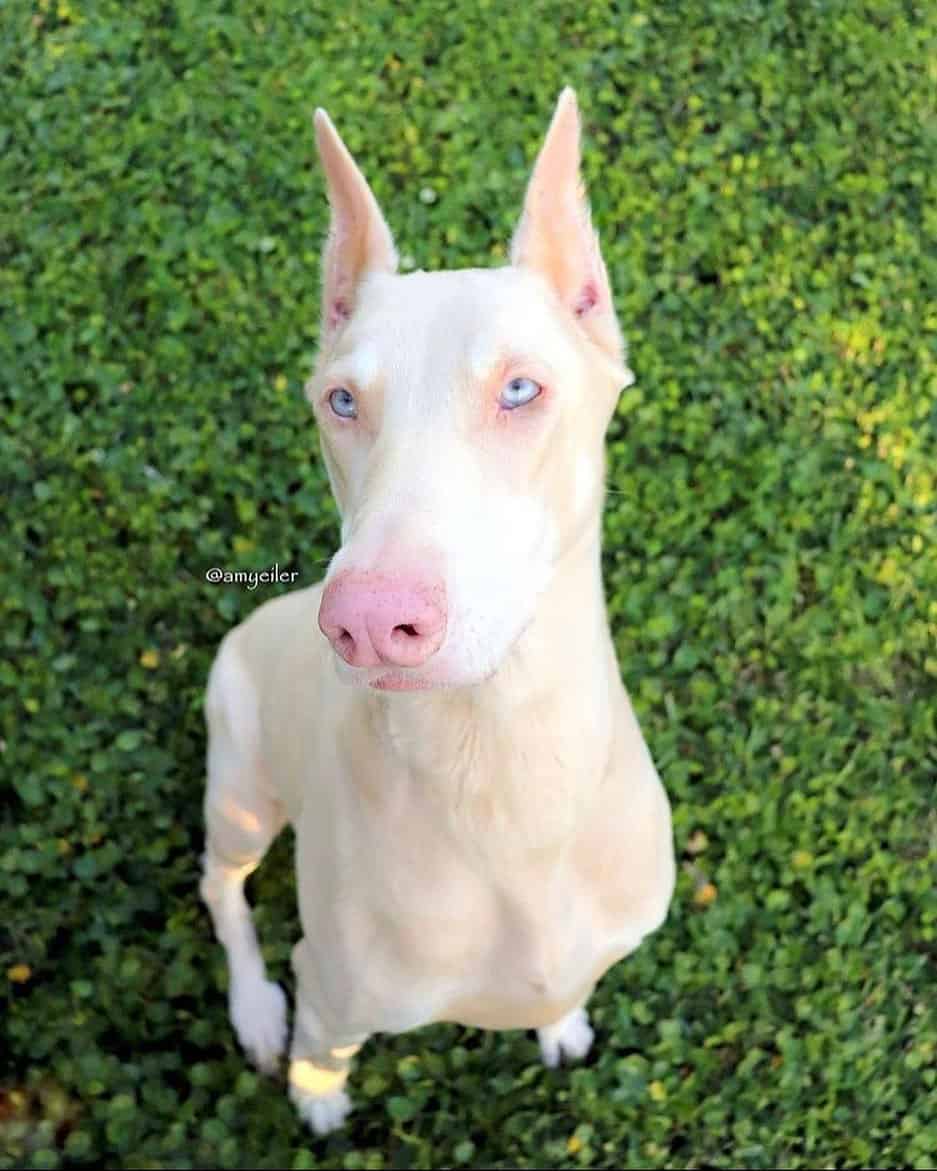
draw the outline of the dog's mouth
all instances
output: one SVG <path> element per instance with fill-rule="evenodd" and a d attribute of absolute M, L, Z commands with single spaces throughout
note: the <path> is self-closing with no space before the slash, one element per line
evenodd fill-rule
<path fill-rule="evenodd" d="M 443 691 L 476 686 L 492 678 L 497 671 L 497 667 L 493 667 L 480 676 L 465 677 L 445 671 L 434 671 L 428 666 L 426 670 L 406 669 L 391 669 L 375 668 L 361 673 L 367 677 L 348 678 L 352 685 L 386 693 Z"/>
<path fill-rule="evenodd" d="M 383 692 L 409 692 L 433 690 L 447 685 L 447 680 L 434 677 L 432 671 L 418 668 L 403 668 L 390 665 L 367 668 L 352 668 L 337 657 L 336 664 L 339 678 L 345 685 L 353 688 Z"/>

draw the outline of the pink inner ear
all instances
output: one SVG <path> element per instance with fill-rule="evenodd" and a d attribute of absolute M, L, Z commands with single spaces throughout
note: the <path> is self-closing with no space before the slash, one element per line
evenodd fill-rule
<path fill-rule="evenodd" d="M 597 305 L 600 299 L 598 289 L 594 282 L 589 281 L 582 288 L 574 304 L 574 310 L 576 317 L 582 317 Z"/>
<path fill-rule="evenodd" d="M 334 329 L 340 324 L 348 320 L 350 316 L 350 309 L 346 301 L 341 298 L 336 298 L 331 303 L 328 315 L 328 325 L 329 329 Z"/>

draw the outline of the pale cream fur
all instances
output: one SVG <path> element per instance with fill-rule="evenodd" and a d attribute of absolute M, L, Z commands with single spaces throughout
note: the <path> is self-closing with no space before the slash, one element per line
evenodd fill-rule
<path fill-rule="evenodd" d="M 393 242 L 372 193 L 324 113 L 317 114 L 317 135 L 333 208 L 333 229 L 326 249 L 322 349 L 310 387 L 331 482 L 343 515 L 342 545 L 323 583 L 270 601 L 226 637 L 212 670 L 206 702 L 210 738 L 204 895 L 230 960 L 232 1016 L 242 1044 L 261 1068 L 274 1068 L 286 1041 L 282 992 L 266 979 L 242 886 L 286 819 L 294 826 L 302 938 L 294 950 L 296 1001 L 289 1090 L 303 1117 L 320 1133 L 341 1124 L 350 1106 L 344 1085 L 352 1055 L 367 1035 L 448 1020 L 487 1028 L 537 1028 L 545 1062 L 584 1056 L 593 1038 L 583 1007 L 599 977 L 664 921 L 675 880 L 669 806 L 620 678 L 604 605 L 600 565 L 603 437 L 620 388 L 632 380 L 579 178 L 579 118 L 571 90 L 562 95 L 531 181 L 510 267 L 396 276 Z M 342 665 L 316 623 L 323 587 L 344 569 L 380 568 L 389 551 L 441 574 L 449 603 L 446 641 L 425 667 L 413 670 L 427 690 L 401 693 L 374 690 L 383 670 Z M 497 411 L 498 379 L 525 373 L 545 386 L 541 399 L 508 414 Z M 360 406 L 354 424 L 330 416 L 328 388 L 352 385 Z"/>

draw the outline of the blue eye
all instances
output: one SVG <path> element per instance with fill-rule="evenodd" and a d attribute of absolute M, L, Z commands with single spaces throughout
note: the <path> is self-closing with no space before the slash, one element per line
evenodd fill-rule
<path fill-rule="evenodd" d="M 335 388 L 330 393 L 328 399 L 332 411 L 341 418 L 352 419 L 357 417 L 357 407 L 353 394 L 345 388 Z"/>
<path fill-rule="evenodd" d="M 502 390 L 499 400 L 501 406 L 509 410 L 526 405 L 538 396 L 542 390 L 542 386 L 530 378 L 518 377 L 511 380 Z"/>

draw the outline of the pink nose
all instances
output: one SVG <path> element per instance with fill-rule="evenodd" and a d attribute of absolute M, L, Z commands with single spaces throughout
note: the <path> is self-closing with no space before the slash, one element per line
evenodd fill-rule
<path fill-rule="evenodd" d="M 337 653 L 350 665 L 356 667 L 376 667 L 380 666 L 417 667 L 423 664 L 439 649 L 445 635 L 447 616 L 444 585 L 438 580 L 382 575 L 378 573 L 347 571 L 334 579 L 325 590 L 320 605 L 318 624 Z"/>

